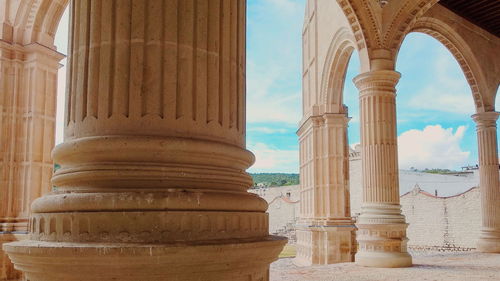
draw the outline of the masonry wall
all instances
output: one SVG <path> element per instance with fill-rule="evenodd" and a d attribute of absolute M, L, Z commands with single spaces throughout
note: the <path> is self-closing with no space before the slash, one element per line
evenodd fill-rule
<path fill-rule="evenodd" d="M 248 191 L 258 194 L 268 202 L 269 226 L 269 232 L 272 234 L 279 234 L 287 231 L 290 224 L 294 225 L 296 219 L 299 215 L 299 205 L 300 193 L 298 184 L 293 186 L 271 187 L 252 189 Z"/>
<path fill-rule="evenodd" d="M 362 171 L 361 158 L 356 156 L 353 160 L 351 156 L 351 158 L 349 165 L 350 182 L 349 186 L 350 186 L 351 215 L 355 217 L 361 212 L 362 194 Z"/>
<path fill-rule="evenodd" d="M 480 193 L 478 188 L 471 188 L 467 191 L 450 197 L 437 197 L 419 188 L 419 183 L 415 183 L 416 187 L 400 197 L 403 213 L 406 217 L 409 224 L 408 233 L 408 245 L 410 249 L 421 250 L 446 250 L 461 251 L 474 249 L 479 236 L 481 225 Z M 286 186 L 284 187 L 276 187 L 255 189 L 251 191 L 263 197 L 269 204 L 270 233 L 288 236 L 290 237 L 290 223 L 294 222 L 299 213 L 299 186 Z M 353 160 L 350 164 L 351 180 L 350 184 L 351 192 L 351 213 L 354 217 L 360 212 L 361 198 L 361 192 L 360 161 Z M 435 179 L 435 175 L 419 176 L 421 183 L 430 183 L 436 180 L 435 184 L 438 188 L 440 182 Z M 406 177 L 409 173 L 401 173 L 401 177 Z M 463 180 L 458 177 L 457 181 Z"/>
<path fill-rule="evenodd" d="M 446 198 L 440 197 L 436 197 L 423 191 L 416 189 L 402 196 L 401 201 L 403 212 L 406 217 L 409 224 L 408 233 L 409 240 L 408 245 L 410 249 L 464 250 L 469 250 L 474 249 L 478 238 L 481 226 L 480 199 L 480 195 L 479 188 L 474 188 L 462 194 Z"/>

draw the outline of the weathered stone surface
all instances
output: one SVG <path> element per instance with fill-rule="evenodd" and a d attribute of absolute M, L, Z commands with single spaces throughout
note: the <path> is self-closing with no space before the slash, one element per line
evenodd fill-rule
<path fill-rule="evenodd" d="M 302 176 L 300 190 L 301 194 L 300 213 L 296 226 L 297 246 L 297 255 L 295 262 L 300 265 L 325 264 L 353 261 L 356 246 L 354 238 L 354 223 L 350 216 L 349 191 L 349 176 L 348 172 L 349 150 L 347 138 L 347 112 L 338 114 L 328 114 L 308 119 L 301 127 L 298 132 L 300 144 L 302 152 L 300 156 L 301 167 L 300 171 Z"/>
<path fill-rule="evenodd" d="M 414 266 L 405 268 L 394 268 L 389 270 L 384 268 L 371 268 L 359 266 L 354 263 L 337 263 L 337 264 L 306 267 L 299 267 L 295 266 L 290 258 L 282 259 L 275 262 L 271 265 L 270 276 L 272 281 L 316 281 L 320 280 L 337 281 L 374 281 L 397 280 L 403 281 L 424 280 L 457 281 L 482 280 L 498 280 L 498 272 L 500 269 L 500 255 L 494 255 L 474 252 L 470 253 L 448 253 L 426 252 L 411 252 L 414 259 Z"/>
<path fill-rule="evenodd" d="M 53 171 L 53 163 L 51 155 L 51 151 L 54 146 L 56 111 L 57 73 L 59 66 L 59 62 L 64 56 L 56 51 L 40 44 L 20 45 L 10 41 L 4 41 L 0 39 L 0 156 L 0 242 L 15 241 L 28 231 L 28 223 L 31 203 L 35 199 L 49 192 L 52 187 L 50 181 Z M 18 275 L 0 247 L 1 264 L 0 269 L 0 280 L 16 279 Z"/>
<path fill-rule="evenodd" d="M 29 240 L 4 244 L 4 248 L 16 266 L 30 281 L 87 280 L 267 280 L 269 264 L 277 258 L 287 239 L 269 236 L 265 201 L 247 191 L 253 181 L 245 171 L 253 162 L 255 157 L 245 149 L 245 35 L 246 1 L 182 1 L 162 0 L 140 1 L 113 1 L 84 0 L 70 2 L 71 25 L 65 129 L 65 140 L 53 150 L 54 161 L 61 166 L 51 178 L 57 190 L 33 201 Z"/>
<path fill-rule="evenodd" d="M 398 51 L 406 34 L 413 31 L 426 33 L 443 43 L 456 58 L 464 73 L 470 86 L 477 113 L 493 112 L 500 74 L 500 56 L 482 55 L 499 53 L 500 39 L 439 5 L 437 0 L 411 1 L 383 1 L 383 6 L 376 1 L 320 1 L 308 0 L 306 7 L 303 34 L 303 116 L 298 133 L 300 140 L 301 201 L 310 211 L 321 206 L 320 202 L 331 195 L 323 190 L 322 182 L 332 175 L 339 183 L 348 178 L 340 172 L 339 165 L 326 168 L 318 157 L 323 149 L 333 144 L 318 134 L 323 114 L 347 114 L 343 99 L 343 88 L 347 64 L 352 53 L 356 49 L 360 62 L 360 75 L 354 80 L 360 91 L 362 166 L 364 195 L 361 214 L 357 219 L 359 251 L 356 259 L 358 263 L 375 266 L 408 266 L 412 263 L 409 255 L 405 254 L 406 242 L 406 225 L 399 206 L 398 172 L 395 106 L 395 86 L 400 76 L 395 71 Z M 496 241 L 497 231 L 490 228 L 484 228 L 483 240 Z M 348 196 L 333 196 L 336 206 L 342 208 L 348 205 Z M 344 148 L 344 143 L 336 141 L 333 150 L 341 152 Z M 498 166 L 495 171 L 485 172 L 486 168 L 480 168 L 491 177 L 498 178 Z M 493 213 L 484 211 L 482 219 L 491 220 Z M 312 238 L 306 248 L 315 249 L 316 242 Z M 498 158 L 497 152 L 490 150 L 487 157 Z M 386 262 L 380 262 L 380 257 L 388 258 Z M 335 156 L 329 155 L 330 161 L 335 161 Z M 307 218 L 319 215 L 311 213 Z M 373 263 L 368 261 L 371 254 Z"/>
<path fill-rule="evenodd" d="M 482 222 L 478 219 L 481 215 L 481 194 L 479 190 L 478 175 L 477 171 L 470 174 L 457 176 L 433 174 L 400 170 L 400 203 L 408 225 L 407 233 L 408 241 L 407 245 L 409 250 L 462 251 L 471 251 L 476 250 L 478 240 L 480 236 Z M 298 209 L 300 193 L 300 186 L 283 186 L 281 187 L 261 188 L 251 190 L 269 202 L 269 226 L 270 232 L 289 237 L 289 243 L 295 243 L 295 225 L 289 225 L 298 219 Z M 362 202 L 356 202 L 357 198 L 362 198 L 361 171 L 361 160 L 354 156 L 350 161 L 350 184 L 351 206 L 359 206 Z M 356 207 L 351 210 L 352 217 L 359 216 L 360 207 Z M 435 189 L 440 193 L 447 196 L 434 196 Z M 456 193 L 450 193 L 454 188 Z M 407 193 L 402 190 L 409 190 Z"/>
<path fill-rule="evenodd" d="M 30 224 L 27 219 L 31 201 L 48 190 L 52 164 L 49 152 L 53 145 L 55 75 L 60 57 L 53 45 L 55 30 L 68 0 L 0 1 L 0 85 L 2 92 L 2 164 L 0 194 L 0 231 L 7 232 L 31 230 L 31 240 L 3 245 L 34 281 L 79 278 L 65 274 L 53 251 L 66 251 L 61 245 L 69 246 L 77 262 L 84 264 L 101 253 L 95 249 L 115 248 L 122 243 L 127 256 L 131 247 L 141 254 L 145 245 L 162 245 L 166 251 L 174 244 L 184 243 L 184 250 L 203 246 L 212 247 L 206 257 L 209 261 L 221 255 L 213 245 L 224 245 L 222 252 L 244 243 L 269 243 L 254 253 L 269 257 L 240 276 L 267 281 L 267 265 L 285 241 L 267 236 L 266 203 L 245 191 L 252 183 L 245 171 L 252 163 L 253 157 L 245 148 L 245 62 L 246 2 L 242 0 L 183 1 L 179 0 L 120 1 L 74 0 L 71 7 L 72 21 L 64 144 L 54 149 L 54 157 L 63 167 L 52 177 L 59 190 L 34 202 Z M 354 49 L 360 55 L 361 73 L 357 79 L 362 106 L 363 208 L 358 221 L 360 249 L 358 263 L 374 266 L 406 266 L 411 263 L 405 251 L 406 224 L 399 207 L 394 87 L 397 82 L 395 68 L 399 46 L 409 31 L 425 32 L 442 42 L 456 57 L 470 85 L 477 113 L 495 115 L 495 98 L 499 80 L 500 56 L 495 56 L 500 48 L 500 39 L 440 6 L 437 0 L 373 1 L 350 0 L 328 1 L 308 0 L 303 33 L 303 119 L 300 126 L 302 190 L 300 259 L 309 263 L 329 263 L 348 259 L 347 248 L 353 253 L 354 241 L 348 238 L 352 228 L 349 202 L 346 133 L 347 111 L 341 99 L 347 62 Z M 498 239 L 498 156 L 492 125 L 484 126 L 483 118 L 475 117 L 478 122 L 483 210 L 483 235 L 478 248 L 497 251 Z M 219 267 L 212 276 L 203 276 L 208 279 L 235 280 L 235 270 Z M 201 278 L 196 272 L 192 277 L 159 268 L 160 274 L 185 278 Z M 37 264 L 27 249 L 47 258 L 49 263 Z M 116 269 L 122 270 L 131 260 L 115 257 Z M 123 270 L 101 278 L 131 278 Z M 234 260 L 230 268 L 237 268 L 241 260 Z M 350 231 L 328 231 L 344 227 Z M 246 258 L 245 249 L 236 247 Z M 76 249 L 83 249 L 84 255 L 78 255 Z M 89 280 L 101 277 L 88 275 Z M 378 256 L 387 257 L 381 263 Z"/>

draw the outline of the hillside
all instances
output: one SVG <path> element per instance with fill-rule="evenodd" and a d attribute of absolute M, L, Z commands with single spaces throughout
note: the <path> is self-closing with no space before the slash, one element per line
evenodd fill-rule
<path fill-rule="evenodd" d="M 252 177 L 254 182 L 254 186 L 262 185 L 265 186 L 278 186 L 295 185 L 299 185 L 299 174 L 277 173 L 254 173 L 256 174 L 249 173 Z"/>

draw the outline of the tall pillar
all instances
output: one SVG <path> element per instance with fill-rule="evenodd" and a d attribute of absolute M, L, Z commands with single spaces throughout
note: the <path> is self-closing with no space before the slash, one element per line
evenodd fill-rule
<path fill-rule="evenodd" d="M 268 235 L 267 203 L 262 199 L 247 192 L 253 181 L 245 171 L 254 161 L 253 155 L 245 149 L 245 1 L 212 0 L 208 1 L 164 0 L 135 1 L 126 0 L 73 0 L 70 7 L 71 29 L 65 129 L 65 141 L 53 150 L 54 161 L 61 165 L 51 180 L 58 190 L 37 200 L 32 205 L 30 240 L 5 244 L 4 248 L 16 266 L 30 281 L 113 280 L 268 280 L 269 264 L 277 258 L 286 240 Z"/>
<path fill-rule="evenodd" d="M 328 113 L 321 116 L 315 116 L 308 119 L 301 127 L 298 132 L 300 141 L 301 187 L 301 196 L 300 217 L 296 227 L 297 239 L 297 255 L 294 262 L 298 265 L 329 264 L 343 262 L 352 262 L 355 250 L 354 225 L 350 213 L 348 156 L 347 125 L 349 120 L 345 113 L 333 114 Z"/>
<path fill-rule="evenodd" d="M 387 70 L 378 70 L 361 74 L 353 80 L 360 92 L 362 164 L 363 199 L 360 215 L 357 220 L 357 240 L 359 244 L 358 252 L 355 257 L 356 263 L 363 266 L 380 267 L 402 267 L 411 266 L 412 262 L 411 256 L 407 252 L 406 223 L 401 211 L 399 200 L 398 159 L 396 121 L 395 87 L 400 77 L 398 72 Z"/>
<path fill-rule="evenodd" d="M 57 73 L 59 66 L 59 62 L 64 56 L 54 50 L 38 44 L 23 46 L 0 40 L 0 106 L 1 110 L 0 129 L 0 246 L 6 242 L 27 239 L 28 223 L 30 207 L 33 200 L 50 191 L 51 187 L 50 180 L 53 169 L 51 151 L 54 145 L 55 131 L 57 79 Z M 13 280 L 19 278 L 20 273 L 15 271 L 6 254 L 0 250 L 0 280 Z"/>
<path fill-rule="evenodd" d="M 477 129 L 480 182 L 482 214 L 482 228 L 480 237 L 477 246 L 479 251 L 491 253 L 500 253 L 500 190 L 497 133 L 496 122 L 500 113 L 496 112 L 483 112 L 471 116 L 476 123 Z"/>

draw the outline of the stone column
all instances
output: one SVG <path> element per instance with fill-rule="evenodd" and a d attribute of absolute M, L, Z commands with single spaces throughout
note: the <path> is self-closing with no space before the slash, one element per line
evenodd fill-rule
<path fill-rule="evenodd" d="M 480 185 L 482 213 L 482 228 L 480 237 L 477 245 L 479 252 L 500 253 L 500 190 L 497 134 L 496 122 L 500 113 L 496 112 L 484 112 L 471 116 L 477 125 L 478 150 L 479 162 Z"/>
<path fill-rule="evenodd" d="M 412 262 L 411 256 L 407 252 L 406 224 L 399 202 L 399 192 L 396 117 L 395 87 L 400 77 L 398 72 L 386 70 L 378 70 L 361 74 L 353 80 L 360 92 L 362 164 L 363 200 L 361 211 L 356 224 L 358 228 L 357 237 L 359 248 L 355 258 L 357 264 L 365 266 L 378 267 L 402 267 L 411 266 Z"/>
<path fill-rule="evenodd" d="M 50 191 L 51 187 L 50 180 L 53 169 L 51 151 L 54 146 L 55 131 L 57 76 L 60 61 L 64 56 L 54 50 L 35 43 L 26 46 L 0 41 L 0 106 L 1 110 L 0 127 L 0 150 L 0 246 L 5 243 L 27 238 L 28 225 L 30 206 L 33 200 Z M 4 252 L 0 250 L 0 280 L 14 280 L 20 275 L 16 272 Z"/>
<path fill-rule="evenodd" d="M 297 226 L 297 255 L 294 262 L 298 265 L 327 264 L 342 262 L 352 262 L 355 250 L 354 225 L 350 213 L 347 126 L 349 120 L 344 113 L 334 114 L 328 113 L 321 116 L 314 116 L 304 123 L 299 130 L 301 157 L 301 213 Z"/>
<path fill-rule="evenodd" d="M 24 272 L 30 281 L 115 280 L 267 280 L 269 264 L 276 259 L 286 240 L 268 235 L 267 203 L 256 195 L 247 192 L 253 181 L 245 171 L 254 161 L 253 155 L 245 149 L 245 1 L 212 0 L 208 1 L 158 0 L 139 1 L 125 0 L 73 0 L 70 7 L 71 27 L 65 134 L 65 142 L 53 149 L 54 161 L 62 166 L 51 179 L 58 190 L 35 201 L 32 208 L 30 240 L 3 245 L 17 268 Z"/>

